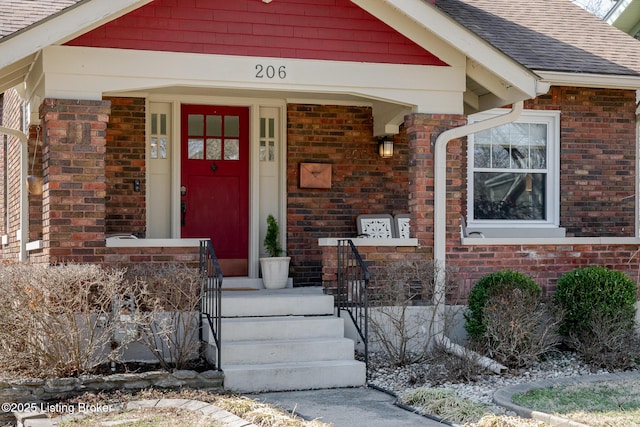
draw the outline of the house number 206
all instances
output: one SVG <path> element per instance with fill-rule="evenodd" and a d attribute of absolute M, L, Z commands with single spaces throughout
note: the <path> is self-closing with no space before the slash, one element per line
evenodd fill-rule
<path fill-rule="evenodd" d="M 274 78 L 282 79 L 286 78 L 286 66 L 280 66 L 278 67 L 271 65 L 266 66 L 258 63 L 255 67 L 256 72 L 255 77 L 259 79 L 267 78 L 268 79 L 276 79 Z"/>

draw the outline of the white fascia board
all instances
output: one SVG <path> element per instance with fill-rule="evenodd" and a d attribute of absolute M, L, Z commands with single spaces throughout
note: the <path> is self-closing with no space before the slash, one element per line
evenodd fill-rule
<path fill-rule="evenodd" d="M 350 0 L 355 4 L 389 25 L 415 42 L 419 44 L 420 40 L 415 39 L 412 35 L 404 31 L 402 27 L 397 26 L 398 19 L 387 19 L 387 16 L 394 16 L 400 13 L 420 27 L 445 42 L 449 50 L 456 50 L 473 60 L 491 70 L 511 86 L 515 86 L 528 97 L 533 98 L 540 94 L 536 82 L 538 78 L 534 73 L 493 47 L 488 43 L 453 20 L 434 6 L 422 0 Z M 446 52 L 441 52 L 441 46 L 426 46 L 422 44 L 420 45 L 446 62 Z"/>
<path fill-rule="evenodd" d="M 43 51 L 42 73 L 45 79 L 42 97 L 54 97 L 88 99 L 101 99 L 104 92 L 140 91 L 173 86 L 211 87 L 276 91 L 302 94 L 307 93 L 347 94 L 412 106 L 416 112 L 434 109 L 433 98 L 452 99 L 444 104 L 448 106 L 461 98 L 465 88 L 465 67 L 430 66 L 333 61 L 217 55 L 61 46 L 51 46 Z"/>
<path fill-rule="evenodd" d="M 48 46 L 63 43 L 104 23 L 123 15 L 148 3 L 153 0 L 89 0 L 78 4 L 43 22 L 16 34 L 5 38 L 0 41 L 0 75 L 4 73 L 4 68 L 27 57 Z"/>
<path fill-rule="evenodd" d="M 567 73 L 563 72 L 541 71 L 535 71 L 541 78 L 551 86 L 573 86 L 599 88 L 622 89 L 636 90 L 640 89 L 640 76 L 627 76 L 615 75 L 593 74 Z"/>

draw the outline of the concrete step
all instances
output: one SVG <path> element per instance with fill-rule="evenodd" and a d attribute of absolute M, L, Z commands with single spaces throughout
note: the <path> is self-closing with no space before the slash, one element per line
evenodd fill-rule
<path fill-rule="evenodd" d="M 222 291 L 222 317 L 250 317 L 273 316 L 308 315 L 332 315 L 334 311 L 334 301 L 332 296 L 322 294 L 322 287 L 312 287 L 308 288 L 290 288 L 275 290 Z"/>
<path fill-rule="evenodd" d="M 260 289 L 264 289 L 263 280 L 262 278 L 235 277 L 225 277 L 223 281 L 223 289 L 228 290 L 239 290 Z M 293 282 L 292 278 L 288 278 L 287 288 L 293 288 Z"/>
<path fill-rule="evenodd" d="M 352 360 L 354 356 L 354 341 L 346 338 L 314 338 L 312 339 L 278 340 L 262 341 L 238 341 L 224 342 L 222 346 L 222 368 L 224 372 L 227 365 L 251 365 L 309 361 Z"/>
<path fill-rule="evenodd" d="M 314 361 L 251 365 L 228 365 L 223 368 L 225 374 L 224 387 L 228 390 L 245 393 L 250 392 L 297 390 L 363 386 L 366 381 L 366 369 L 364 363 L 353 360 L 340 360 L 336 361 Z"/>
<path fill-rule="evenodd" d="M 264 340 L 283 340 L 313 338 L 326 338 L 330 337 L 339 338 L 344 337 L 344 319 L 331 316 L 279 316 L 275 317 L 260 317 L 226 318 L 222 319 L 222 335 L 223 343 L 231 341 Z"/>

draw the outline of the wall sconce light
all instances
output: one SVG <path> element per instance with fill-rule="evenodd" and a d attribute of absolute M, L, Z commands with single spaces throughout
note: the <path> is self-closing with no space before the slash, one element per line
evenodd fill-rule
<path fill-rule="evenodd" d="M 394 142 L 392 137 L 385 136 L 378 138 L 378 148 L 379 154 L 381 158 L 389 158 L 393 157 L 394 147 Z"/>

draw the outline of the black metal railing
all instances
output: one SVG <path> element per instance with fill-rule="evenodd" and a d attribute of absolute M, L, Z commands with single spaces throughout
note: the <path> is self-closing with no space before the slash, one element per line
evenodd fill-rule
<path fill-rule="evenodd" d="M 210 239 L 200 241 L 200 255 L 199 268 L 201 279 L 201 309 L 199 339 L 204 348 L 204 318 L 207 322 L 211 336 L 214 340 L 217 352 L 216 356 L 215 367 L 217 370 L 221 370 L 221 307 L 223 274 Z"/>
<path fill-rule="evenodd" d="M 364 345 L 364 361 L 368 371 L 368 287 L 370 278 L 370 274 L 357 249 L 350 239 L 342 239 L 338 241 L 337 254 L 338 259 L 337 278 L 337 294 L 335 298 L 338 316 L 340 317 L 343 311 L 348 313 Z"/>

